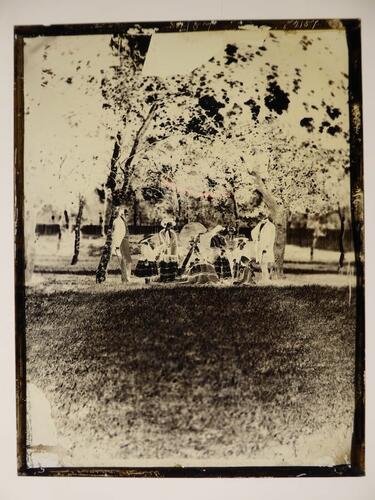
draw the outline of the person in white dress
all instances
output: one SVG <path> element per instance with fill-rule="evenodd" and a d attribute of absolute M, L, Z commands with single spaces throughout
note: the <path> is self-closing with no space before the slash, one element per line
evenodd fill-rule
<path fill-rule="evenodd" d="M 113 224 L 112 237 L 112 254 L 118 257 L 120 264 L 122 282 L 130 282 L 132 261 L 129 239 L 129 234 L 126 217 L 127 215 L 125 208 L 119 208 Z"/>
<path fill-rule="evenodd" d="M 163 229 L 159 232 L 159 236 L 161 255 L 165 257 L 169 257 L 169 260 L 178 260 L 178 242 L 177 233 L 172 229 L 175 225 L 175 221 L 171 219 L 164 219 L 161 223 Z"/>
<path fill-rule="evenodd" d="M 259 263 L 261 268 L 263 281 L 269 281 L 270 277 L 270 266 L 275 263 L 274 246 L 276 234 L 276 228 L 269 216 L 262 219 L 251 232 L 251 237 L 255 244 L 255 254 L 256 262 Z"/>

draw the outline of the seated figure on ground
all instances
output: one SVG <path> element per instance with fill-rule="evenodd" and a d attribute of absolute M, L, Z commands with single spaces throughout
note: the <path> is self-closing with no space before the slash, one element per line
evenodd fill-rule
<path fill-rule="evenodd" d="M 214 266 L 219 279 L 227 279 L 232 277 L 232 274 L 229 260 L 226 252 L 227 248 L 226 241 L 224 235 L 225 230 L 221 226 L 217 226 L 214 233 L 212 234 L 210 243 L 211 253 L 212 262 Z"/>
<path fill-rule="evenodd" d="M 255 283 L 254 260 L 251 260 L 246 257 L 242 256 L 239 261 L 236 265 L 236 278 L 233 284 L 236 285 L 254 285 Z"/>
<path fill-rule="evenodd" d="M 178 273 L 178 242 L 177 233 L 172 229 L 175 225 L 175 221 L 171 219 L 164 219 L 161 224 L 163 228 L 159 233 L 160 249 L 160 282 L 170 282 L 175 281 Z"/>
<path fill-rule="evenodd" d="M 156 251 L 155 246 L 152 240 L 152 235 L 147 235 L 139 242 L 141 247 L 141 258 L 139 259 L 134 272 L 135 276 L 140 277 L 145 279 L 145 284 L 149 283 L 152 277 L 158 275 L 158 270 L 156 260 Z"/>
<path fill-rule="evenodd" d="M 191 264 L 185 276 L 187 283 L 192 284 L 203 284 L 218 283 L 219 279 L 214 266 L 207 261 L 196 258 Z"/>

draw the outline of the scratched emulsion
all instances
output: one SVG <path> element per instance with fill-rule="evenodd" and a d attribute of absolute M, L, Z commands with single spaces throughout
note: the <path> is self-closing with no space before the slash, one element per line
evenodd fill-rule
<path fill-rule="evenodd" d="M 356 314 L 350 196 L 360 214 L 363 192 L 350 193 L 348 78 L 348 52 L 345 32 L 340 22 L 325 30 L 278 30 L 244 24 L 239 30 L 166 33 L 136 27 L 123 34 L 37 37 L 25 39 L 25 180 L 26 330 L 28 393 L 28 467 L 64 466 L 287 465 L 333 465 L 350 463 L 354 397 L 355 333 Z M 177 263 L 178 273 L 169 283 L 160 283 L 163 258 Z M 259 252 L 265 222 L 274 234 L 268 249 Z M 202 266 L 198 285 L 191 278 L 193 263 Z M 126 218 L 121 243 L 116 244 L 121 216 Z M 361 126 L 360 108 L 353 107 L 354 126 Z M 222 245 L 221 255 L 212 262 L 213 248 Z M 159 275 L 148 274 L 150 261 Z"/>

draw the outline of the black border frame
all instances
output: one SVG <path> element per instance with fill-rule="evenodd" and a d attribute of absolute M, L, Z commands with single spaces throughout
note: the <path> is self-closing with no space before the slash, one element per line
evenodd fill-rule
<path fill-rule="evenodd" d="M 365 472 L 365 395 L 364 374 L 365 362 L 364 254 L 363 205 L 363 198 L 358 209 L 353 202 L 357 188 L 363 193 L 363 140 L 362 107 L 361 45 L 360 19 L 298 19 L 294 20 L 224 20 L 108 23 L 14 26 L 14 159 L 15 257 L 15 307 L 17 446 L 17 463 L 18 475 L 28 476 L 89 477 L 170 477 L 181 478 L 228 477 L 326 477 L 363 476 Z M 356 298 L 357 302 L 355 366 L 355 402 L 354 425 L 350 465 L 341 465 L 330 467 L 305 466 L 241 467 L 88 467 L 28 468 L 26 461 L 26 366 L 25 272 L 24 235 L 24 95 L 23 78 L 24 60 L 23 55 L 24 37 L 125 33 L 130 28 L 157 28 L 159 33 L 238 29 L 245 24 L 268 27 L 275 30 L 300 30 L 345 29 L 348 47 L 349 63 L 350 166 L 352 205 L 352 226 L 357 276 Z"/>

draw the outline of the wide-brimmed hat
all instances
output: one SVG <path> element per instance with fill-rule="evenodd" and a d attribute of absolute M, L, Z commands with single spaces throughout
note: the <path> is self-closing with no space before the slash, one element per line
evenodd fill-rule
<path fill-rule="evenodd" d="M 169 218 L 168 218 L 161 220 L 161 225 L 164 229 L 169 223 L 173 228 L 176 224 L 176 223 L 173 219 Z"/>
<path fill-rule="evenodd" d="M 154 235 L 152 234 L 147 234 L 137 243 L 141 244 L 148 243 L 151 238 L 153 238 Z"/>

